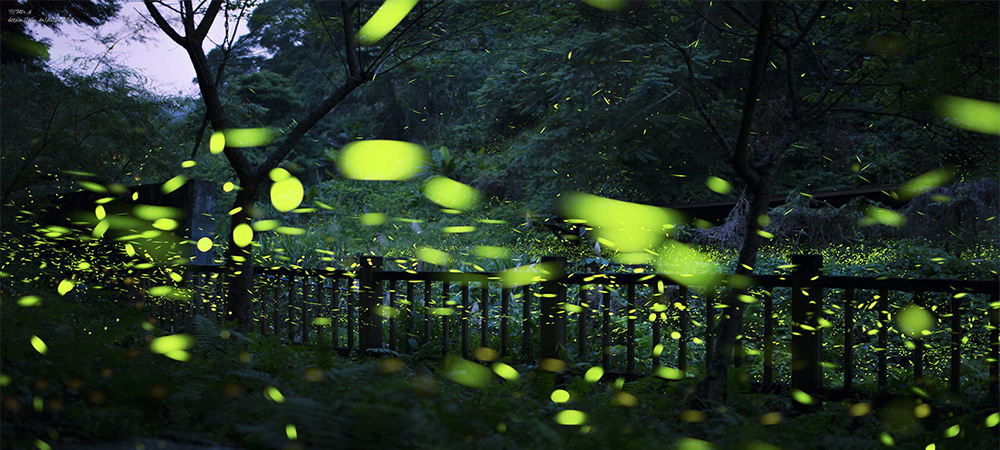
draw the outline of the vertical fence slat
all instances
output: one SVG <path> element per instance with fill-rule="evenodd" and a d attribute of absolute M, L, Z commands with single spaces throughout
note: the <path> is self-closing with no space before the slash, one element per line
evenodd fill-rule
<path fill-rule="evenodd" d="M 226 296 L 227 292 L 226 289 L 227 283 L 226 281 L 227 275 L 222 271 L 217 272 L 215 277 L 216 281 L 216 287 L 215 287 L 217 303 L 216 308 L 218 317 L 225 319 L 227 310 L 226 303 Z"/>
<path fill-rule="evenodd" d="M 416 310 L 415 305 L 416 305 L 414 296 L 415 290 L 414 282 L 408 281 L 406 283 L 406 300 L 408 303 L 405 324 L 405 332 L 403 338 L 406 341 L 402 348 L 408 351 L 415 351 L 417 348 L 411 348 L 409 342 L 410 336 L 415 332 L 414 327 L 414 315 Z"/>
<path fill-rule="evenodd" d="M 450 332 L 449 325 L 450 325 L 449 321 L 450 315 L 443 314 L 441 315 L 442 321 L 442 356 L 447 356 L 449 350 Z M 444 280 L 442 283 L 442 308 L 449 308 L 448 302 L 450 301 L 450 281 Z"/>
<path fill-rule="evenodd" d="M 430 342 L 431 334 L 431 318 L 432 288 L 430 279 L 423 282 L 424 291 L 423 304 L 423 343 L 427 343 Z"/>
<path fill-rule="evenodd" d="M 792 255 L 792 263 L 795 268 L 792 274 L 792 294 L 791 313 L 792 317 L 791 356 L 791 374 L 792 388 L 814 396 L 822 386 L 822 367 L 821 363 L 822 347 L 822 329 L 819 324 L 822 312 L 823 288 L 816 286 L 815 280 L 820 276 L 822 265 L 822 255 Z M 796 402 L 796 409 L 809 409 L 819 405 L 808 405 Z"/>
<path fill-rule="evenodd" d="M 705 360 L 707 373 L 709 362 L 713 360 L 715 347 L 715 337 L 714 333 L 715 321 L 715 297 L 716 295 L 714 286 L 706 287 L 704 302 L 705 300 L 705 318 L 706 322 L 704 335 L 706 356 Z"/>
<path fill-rule="evenodd" d="M 271 294 L 270 298 L 272 309 L 273 335 L 276 336 L 280 336 L 281 332 L 281 326 L 279 310 L 279 285 L 280 279 L 278 276 L 274 276 L 271 282 L 270 290 Z"/>
<path fill-rule="evenodd" d="M 288 275 L 287 280 L 287 326 L 288 324 L 287 334 L 288 342 L 290 343 L 294 342 L 296 328 L 294 320 L 295 316 L 294 308 L 296 295 L 295 294 L 295 289 L 296 277 L 293 275 Z"/>
<path fill-rule="evenodd" d="M 469 284 L 466 280 L 461 283 L 461 312 L 460 316 L 461 324 L 461 354 L 463 359 L 468 359 L 470 335 L 469 324 L 470 293 Z"/>
<path fill-rule="evenodd" d="M 352 351 L 354 347 L 354 330 L 355 326 L 354 317 L 356 296 L 355 287 L 355 278 L 348 278 L 348 295 L 346 308 L 347 330 L 347 334 L 346 338 L 347 342 L 347 348 L 348 352 Z"/>
<path fill-rule="evenodd" d="M 960 389 L 961 347 L 962 330 L 961 327 L 962 309 L 960 303 L 960 299 L 951 294 L 950 308 L 951 316 L 950 375 L 950 391 L 954 394 L 958 394 Z"/>
<path fill-rule="evenodd" d="M 918 335 L 914 337 L 914 342 L 915 346 L 911 355 L 911 361 L 913 365 L 914 375 L 914 381 L 917 383 L 922 383 L 923 373 L 923 361 L 924 345 L 925 345 L 923 337 L 918 330 Z M 924 294 L 921 292 L 914 292 L 914 302 L 917 306 L 922 307 L 924 306 Z"/>
<path fill-rule="evenodd" d="M 1000 396 L 1000 293 L 996 291 L 991 293 L 989 309 L 989 323 L 991 327 L 990 334 L 990 355 L 991 361 L 989 365 L 989 396 L 995 403 Z M 998 405 L 994 403 L 994 409 Z"/>
<path fill-rule="evenodd" d="M 688 290 L 686 286 L 680 285 L 678 291 L 677 305 L 680 312 L 680 342 L 678 343 L 677 368 L 682 371 L 687 371 L 687 343 L 689 339 L 690 314 L 689 313 Z"/>
<path fill-rule="evenodd" d="M 397 283 L 394 279 L 388 282 L 389 298 L 388 302 L 389 320 L 388 318 L 389 326 L 389 348 L 394 351 L 398 350 L 396 339 L 396 318 L 398 314 L 397 311 Z"/>
<path fill-rule="evenodd" d="M 381 314 L 383 296 L 382 287 L 382 280 L 377 277 L 376 273 L 382 270 L 384 263 L 383 257 L 379 256 L 357 255 L 360 267 L 358 273 L 359 288 L 358 301 L 358 343 L 359 351 L 366 352 L 372 349 L 381 349 L 383 345 L 383 318 Z"/>
<path fill-rule="evenodd" d="M 501 356 L 508 356 L 509 352 L 509 321 L 510 313 L 509 308 L 510 294 L 511 296 L 510 288 L 505 286 L 501 288 L 501 320 L 500 330 L 501 340 Z"/>
<path fill-rule="evenodd" d="M 578 296 L 578 305 L 580 309 L 577 322 L 578 328 L 578 349 L 577 359 L 580 361 L 585 361 L 587 353 L 587 321 L 589 313 L 589 301 L 587 298 L 587 291 L 585 285 L 581 284 L 579 287 Z"/>
<path fill-rule="evenodd" d="M 880 390 L 885 388 L 887 379 L 887 345 L 888 329 L 889 325 L 888 320 L 888 289 L 881 289 L 879 293 L 879 298 L 877 303 L 879 327 L 877 339 L 878 339 L 876 351 L 878 356 L 877 361 L 877 385 Z"/>
<path fill-rule="evenodd" d="M 332 326 L 332 321 L 329 304 L 327 303 L 326 292 L 326 277 L 318 277 L 316 283 L 316 303 L 319 307 L 316 316 L 330 319 L 330 326 Z M 321 343 L 323 339 L 322 327 L 316 329 L 317 342 Z"/>
<path fill-rule="evenodd" d="M 635 321 L 638 313 L 635 298 L 635 284 L 629 284 L 627 288 L 626 321 L 627 319 L 626 340 L 626 373 L 630 374 L 634 373 L 635 365 Z"/>
<path fill-rule="evenodd" d="M 302 289 L 300 302 L 301 314 L 302 342 L 305 343 L 309 341 L 311 321 L 311 309 L 314 302 L 313 296 L 315 295 L 312 288 L 312 282 L 308 276 L 302 276 Z"/>
<path fill-rule="evenodd" d="M 606 285 L 601 285 L 601 291 L 602 299 L 601 304 L 603 320 L 602 327 L 602 367 L 606 370 L 610 370 L 611 336 L 610 300 L 611 302 L 610 288 Z"/>
<path fill-rule="evenodd" d="M 773 288 L 764 292 L 764 338 L 763 349 L 764 353 L 763 368 L 763 379 L 764 383 L 773 383 L 773 359 L 774 337 L 773 325 L 774 321 L 773 304 Z"/>
<path fill-rule="evenodd" d="M 480 347 L 489 348 L 490 346 L 488 338 L 489 316 L 489 283 L 485 280 L 481 282 L 480 291 Z"/>
<path fill-rule="evenodd" d="M 660 364 L 660 355 L 662 351 L 662 346 L 658 352 L 656 346 L 661 345 L 661 322 L 659 317 L 660 313 L 658 310 L 663 299 L 663 286 L 662 281 L 657 281 L 651 288 L 651 300 L 649 309 L 652 315 L 652 340 L 651 344 L 652 348 L 652 365 L 654 372 Z"/>
<path fill-rule="evenodd" d="M 201 288 L 201 284 L 200 282 L 201 274 L 193 268 L 189 271 L 190 275 L 190 287 L 192 291 L 192 296 L 193 308 L 195 312 L 195 315 L 202 314 L 207 318 L 211 319 L 211 317 L 208 313 L 208 308 L 203 303 L 204 297 Z"/>
<path fill-rule="evenodd" d="M 558 275 L 542 282 L 540 287 L 539 308 L 539 349 L 541 358 L 551 358 L 564 359 L 566 344 L 566 311 L 565 306 L 566 298 L 564 285 L 559 279 L 566 266 L 566 258 L 560 257 L 542 257 L 541 262 L 546 265 L 550 265 Z"/>
<path fill-rule="evenodd" d="M 529 322 L 531 317 L 531 302 L 532 294 L 527 284 L 526 286 L 522 286 L 522 331 L 521 356 L 526 359 L 530 358 L 530 341 L 531 327 Z"/>
<path fill-rule="evenodd" d="M 853 385 L 853 378 L 854 366 L 853 355 L 854 339 L 853 335 L 854 321 L 854 289 L 847 288 L 844 293 L 845 297 L 844 302 L 844 359 L 843 363 L 844 371 L 844 380 L 843 384 L 845 389 L 852 389 Z"/>
<path fill-rule="evenodd" d="M 339 336 L 341 308 L 340 299 L 339 278 L 332 278 L 331 295 L 330 301 L 331 307 L 331 327 L 332 343 L 333 347 L 339 347 L 340 341 Z"/>

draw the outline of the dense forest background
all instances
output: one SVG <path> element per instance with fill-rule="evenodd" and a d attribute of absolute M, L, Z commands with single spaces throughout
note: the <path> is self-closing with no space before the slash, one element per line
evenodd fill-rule
<path fill-rule="evenodd" d="M 178 421 L 200 431 L 167 435 L 170 441 L 231 443 L 264 448 L 339 439 L 359 445 L 376 440 L 378 421 L 417 409 L 394 444 L 434 446 L 465 433 L 463 413 L 490 431 L 487 447 L 542 440 L 583 445 L 579 436 L 532 422 L 532 414 L 551 409 L 549 394 L 558 386 L 578 394 L 592 389 L 590 375 L 533 378 L 520 405 L 509 387 L 473 395 L 422 369 L 397 367 L 395 362 L 349 363 L 260 340 L 247 329 L 253 298 L 251 265 L 349 269 L 357 253 L 423 261 L 423 268 L 495 272 L 532 263 L 544 256 L 567 256 L 575 269 L 630 270 L 616 263 L 655 264 L 660 240 L 630 250 L 606 239 L 577 212 L 579 193 L 641 205 L 674 206 L 730 199 L 737 205 L 725 218 L 686 217 L 671 225 L 668 242 L 688 244 L 723 273 L 784 273 L 794 252 L 823 254 L 825 274 L 996 280 L 1000 261 L 1000 141 L 1000 10 L 995 2 L 839 2 L 563 1 L 415 2 L 382 39 L 369 40 L 358 31 L 384 2 L 294 1 L 146 2 L 150 15 L 144 33 L 164 34 L 192 57 L 200 95 L 179 98 L 155 93 L 140 74 L 103 54 L 79 55 L 79 68 L 57 70 L 15 11 L 31 9 L 34 23 L 99 25 L 114 17 L 121 3 L 4 1 L 0 78 L 0 184 L 3 199 L 4 429 L 25 446 L 59 429 L 84 441 L 114 436 L 114 421 L 125 420 L 129 435 L 163 437 L 156 425 Z M 164 379 L 155 363 L 132 364 L 133 353 L 73 362 L 101 374 L 104 393 L 130 381 L 151 390 L 124 395 L 156 403 L 154 426 L 125 419 L 135 405 L 113 403 L 87 425 L 68 425 L 79 417 L 23 418 L 21 410 L 43 413 L 50 382 L 33 374 L 57 369 L 20 360 L 40 352 L 32 326 L 55 326 L 51 342 L 76 343 L 97 356 L 153 330 L 151 325 L 88 339 L 101 317 L 82 281 L 59 283 L 68 271 L 95 273 L 134 263 L 175 263 L 195 251 L 232 268 L 229 328 L 197 321 L 198 354 L 205 358 Z M 609 423 L 595 446 L 636 446 L 667 440 L 679 448 L 709 448 L 706 442 L 769 449 L 763 430 L 781 409 L 744 397 L 709 418 L 681 411 L 681 429 L 653 430 L 671 402 L 708 389 L 692 383 L 664 391 L 649 381 L 625 390 L 617 384 L 606 393 L 616 407 L 655 404 L 634 427 L 595 400 L 592 423 Z M 178 228 L 168 213 L 105 213 L 103 198 L 123 198 L 131 185 L 179 184 L 202 179 L 218 189 L 208 244 L 158 235 Z M 344 175 L 348 147 L 362 141 L 414 143 L 425 156 L 414 176 L 376 179 Z M 857 446 L 892 445 L 892 435 L 927 444 L 911 423 L 886 419 L 850 424 L 828 411 L 787 425 L 780 445 L 807 448 L 810 437 L 793 431 L 814 421 L 847 443 L 858 428 Z M 287 383 L 294 405 L 254 404 L 248 417 L 237 402 L 213 410 L 207 404 L 221 395 L 240 403 L 246 385 L 271 386 Z M 305 392 L 325 377 L 365 386 L 356 393 L 329 386 L 315 397 L 348 401 L 351 419 L 335 419 L 340 407 L 316 406 Z M 969 420 L 967 444 L 995 442 L 981 407 L 940 407 Z M 813 199 L 811 192 L 866 188 L 884 191 L 883 201 L 860 197 L 837 206 Z M 203 25 L 214 19 L 244 23 L 206 53 Z M 465 201 L 441 201 L 428 186 L 441 179 L 455 180 L 469 192 Z M 743 320 L 742 313 L 725 316 L 719 343 L 735 340 Z M 106 404 L 64 380 L 80 407 Z M 300 442 L 291 421 L 312 432 L 337 423 L 327 435 Z M 103 370 L 117 363 L 129 381 L 110 381 Z M 87 327 L 61 324 L 58 314 L 78 314 Z M 47 304 L 53 293 L 80 301 L 76 306 Z M 292 380 L 278 381 L 286 358 L 294 359 Z M 378 411 L 362 405 L 379 396 L 394 396 Z M 33 347 L 9 351 L 6 343 L 30 337 Z M 260 360 L 255 373 L 245 373 L 244 352 Z M 491 420 L 493 407 L 511 412 L 507 423 Z M 62 367 L 48 380 L 81 378 Z M 140 321 L 141 312 L 126 311 L 116 321 Z M 768 209 L 771 196 L 788 196 L 784 205 Z M 420 429 L 432 429 L 437 439 L 417 440 Z M 483 408 L 465 411 L 456 406 L 467 399 Z M 945 419 L 924 427 L 940 435 Z M 176 379 L 196 379 L 187 392 Z M 730 436 L 754 428 L 744 442 Z M 728 306 L 741 309 L 735 289 Z M 227 343 L 206 344 L 222 332 Z M 226 429 L 227 416 L 243 421 Z M 304 413 L 315 406 L 320 418 Z"/>

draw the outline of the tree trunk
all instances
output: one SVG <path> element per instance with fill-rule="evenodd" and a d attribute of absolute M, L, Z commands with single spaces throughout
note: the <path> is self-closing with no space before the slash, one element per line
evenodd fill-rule
<path fill-rule="evenodd" d="M 774 12 L 774 2 L 762 2 L 761 9 L 745 100 L 739 132 L 735 144 L 731 147 L 730 164 L 747 186 L 750 193 L 750 206 L 745 218 L 746 222 L 744 239 L 739 253 L 735 275 L 752 276 L 762 238 L 757 232 L 762 228 L 759 218 L 767 213 L 777 167 L 784 148 L 789 145 L 797 133 L 793 130 L 785 134 L 760 164 L 751 164 L 748 153 L 755 115 L 755 108 L 758 102 L 767 66 L 770 25 Z M 746 294 L 746 289 L 729 288 L 726 296 L 724 314 L 719 328 L 713 359 L 706 361 L 707 373 L 698 384 L 695 402 L 702 402 L 701 407 L 724 403 L 728 371 L 732 362 L 732 352 L 742 327 L 743 307 L 740 296 Z"/>
<path fill-rule="evenodd" d="M 707 373 L 698 386 L 697 393 L 700 400 L 719 405 L 724 402 L 727 385 L 728 374 L 732 361 L 734 347 L 742 328 L 744 303 L 740 300 L 740 296 L 746 294 L 747 290 L 730 288 L 725 297 L 726 308 L 717 333 L 717 339 L 713 359 L 707 362 Z M 750 206 L 745 219 L 747 223 L 743 243 L 740 249 L 735 275 L 753 276 L 758 252 L 763 240 L 758 232 L 763 228 L 758 218 L 766 214 L 769 208 L 769 201 L 773 191 L 773 176 L 767 175 L 760 178 L 760 191 L 751 194 Z"/>
<path fill-rule="evenodd" d="M 227 310 L 226 320 L 234 320 L 238 321 L 240 331 L 248 331 L 252 330 L 254 283 L 254 267 L 252 253 L 252 244 L 242 247 L 234 243 L 234 232 L 237 227 L 244 224 L 250 226 L 253 219 L 252 213 L 259 196 L 259 180 L 255 179 L 241 180 L 241 188 L 234 203 L 234 209 L 238 208 L 238 212 L 232 215 L 226 259 L 228 283 Z"/>

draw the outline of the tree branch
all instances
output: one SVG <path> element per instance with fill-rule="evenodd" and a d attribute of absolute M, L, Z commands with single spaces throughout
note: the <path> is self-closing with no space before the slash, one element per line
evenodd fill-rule
<path fill-rule="evenodd" d="M 195 37 L 200 41 L 204 40 L 208 33 L 222 5 L 222 0 L 212 0 L 201 23 L 197 27 L 195 30 Z M 193 16 L 193 10 L 192 12 L 192 18 Z"/>
<path fill-rule="evenodd" d="M 284 160 L 305 134 L 309 130 L 345 98 L 350 92 L 370 80 L 361 74 L 355 74 L 349 78 L 335 91 L 327 97 L 290 131 L 282 141 L 277 148 L 257 170 L 257 177 L 265 176 L 280 163 Z"/>
<path fill-rule="evenodd" d="M 178 34 L 176 30 L 173 29 L 156 8 L 152 0 L 145 0 L 144 3 L 158 27 L 172 40 L 180 46 L 185 49 L 188 47 L 185 39 Z"/>

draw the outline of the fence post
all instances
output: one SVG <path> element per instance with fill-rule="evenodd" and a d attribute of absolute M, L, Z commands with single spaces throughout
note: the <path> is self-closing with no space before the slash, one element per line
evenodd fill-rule
<path fill-rule="evenodd" d="M 565 295 L 559 281 L 564 277 L 566 258 L 562 257 L 542 257 L 541 262 L 550 271 L 547 278 L 542 284 L 542 294 L 540 300 L 540 313 L 541 317 L 540 334 L 540 354 L 541 358 L 565 359 L 566 342 L 566 324 Z"/>
<path fill-rule="evenodd" d="M 375 279 L 375 272 L 381 270 L 383 263 L 383 258 L 379 256 L 365 256 L 359 255 L 358 259 L 360 266 L 359 274 L 360 290 L 360 298 L 358 314 L 359 350 L 363 351 L 382 347 L 382 320 L 378 310 L 381 302 L 381 281 Z"/>
<path fill-rule="evenodd" d="M 811 395 L 815 394 L 821 386 L 822 376 L 820 361 L 822 338 L 818 322 L 822 306 L 822 288 L 815 287 L 815 278 L 821 273 L 822 255 L 792 255 L 792 263 L 795 267 L 792 276 L 792 342 L 791 351 L 792 387 Z"/>
<path fill-rule="evenodd" d="M 989 396 L 992 400 L 995 409 L 1000 395 L 1000 294 L 995 289 L 991 294 L 988 314 L 989 314 L 990 337 L 989 344 L 990 348 L 989 367 Z"/>

